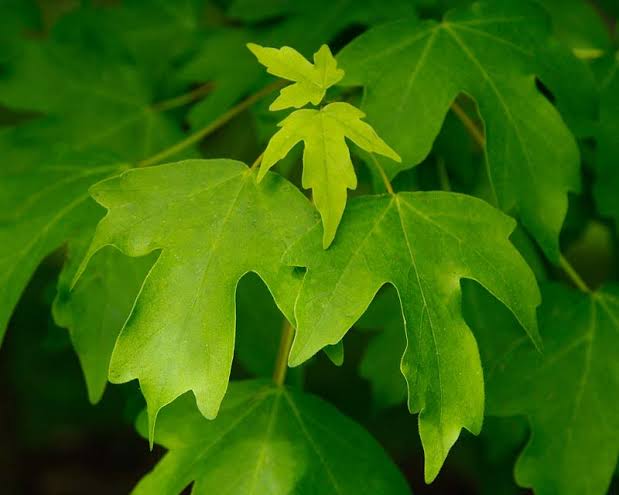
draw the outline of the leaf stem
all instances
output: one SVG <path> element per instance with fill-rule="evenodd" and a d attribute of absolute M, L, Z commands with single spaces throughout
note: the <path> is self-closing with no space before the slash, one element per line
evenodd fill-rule
<path fill-rule="evenodd" d="M 262 152 L 255 160 L 252 164 L 250 168 L 252 170 L 254 170 L 261 162 L 264 155 L 264 152 Z"/>
<path fill-rule="evenodd" d="M 373 162 L 377 169 L 383 181 L 384 185 L 386 189 L 389 194 L 393 195 L 395 194 L 391 183 L 383 168 L 380 164 L 376 157 L 371 153 L 369 153 Z"/>
<path fill-rule="evenodd" d="M 580 290 L 585 293 L 592 293 L 591 289 L 580 276 L 565 257 L 561 254 L 559 262 L 559 265 L 564 272 L 568 277 L 573 284 Z"/>
<path fill-rule="evenodd" d="M 279 80 L 277 81 L 262 88 L 262 89 L 251 95 L 227 111 L 208 125 L 191 134 L 182 140 L 150 157 L 138 162 L 137 167 L 143 167 L 150 166 L 160 162 L 178 153 L 188 147 L 200 141 L 207 136 L 220 128 L 242 112 L 264 97 L 281 87 L 284 82 Z"/>
<path fill-rule="evenodd" d="M 152 104 L 152 109 L 155 111 L 165 111 L 185 105 L 201 98 L 213 90 L 214 86 L 210 81 L 184 94 Z"/>
<path fill-rule="evenodd" d="M 475 123 L 458 103 L 454 101 L 451 106 L 451 108 L 454 113 L 461 121 L 469 134 L 479 146 L 479 147 L 483 149 L 485 141 L 483 133 Z"/>
<path fill-rule="evenodd" d="M 449 192 L 452 190 L 450 181 L 448 173 L 446 167 L 444 158 L 442 156 L 438 156 L 437 161 L 437 169 L 439 181 L 442 190 Z"/>
<path fill-rule="evenodd" d="M 294 333 L 292 325 L 284 318 L 281 334 L 280 343 L 273 373 L 273 381 L 277 386 L 281 386 L 284 384 L 288 367 L 288 358 L 293 341 Z"/>

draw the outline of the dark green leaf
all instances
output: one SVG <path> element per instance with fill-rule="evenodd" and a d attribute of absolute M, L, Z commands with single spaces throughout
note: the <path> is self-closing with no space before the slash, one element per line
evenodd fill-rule
<path fill-rule="evenodd" d="M 361 427 L 318 398 L 297 391 L 275 387 L 267 382 L 251 381 L 232 384 L 217 419 L 211 422 L 200 415 L 191 396 L 184 396 L 162 411 L 155 440 L 170 450 L 155 468 L 135 487 L 134 495 L 176 495 L 193 482 L 192 494 L 198 495 L 224 492 L 231 495 L 267 494 L 274 495 L 330 494 L 391 495 L 411 493 L 402 476 L 377 442 Z M 143 415 L 138 426 L 143 435 L 147 434 L 147 418 Z"/>

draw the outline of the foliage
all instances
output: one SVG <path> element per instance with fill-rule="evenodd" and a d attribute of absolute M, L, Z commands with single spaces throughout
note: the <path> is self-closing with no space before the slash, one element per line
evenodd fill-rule
<path fill-rule="evenodd" d="M 62 260 L 53 308 L 55 324 L 66 327 L 83 371 L 90 402 L 102 401 L 107 384 L 138 380 L 147 407 L 137 420 L 138 432 L 169 451 L 135 487 L 134 493 L 181 493 L 190 484 L 194 493 L 410 493 L 409 485 L 395 463 L 405 466 L 415 448 L 399 446 L 394 437 L 416 429 L 411 415 L 392 429 L 385 416 L 406 406 L 417 417 L 425 474 L 405 472 L 410 481 L 432 483 L 470 441 L 483 451 L 471 473 L 497 463 L 501 466 L 477 485 L 516 494 L 514 482 L 539 494 L 604 494 L 610 488 L 619 452 L 619 295 L 616 270 L 619 217 L 619 58 L 613 6 L 582 1 L 350 0 L 185 0 L 173 3 L 127 0 L 47 9 L 37 2 L 3 2 L 0 12 L 0 343 L 6 331 L 23 332 L 10 318 L 37 266 Z M 339 368 L 326 367 L 329 381 L 348 387 L 346 372 L 370 385 L 369 393 L 331 394 L 314 373 L 322 349 Z M 459 439 L 462 427 L 480 438 Z M 509 421 L 525 417 L 529 428 Z"/>

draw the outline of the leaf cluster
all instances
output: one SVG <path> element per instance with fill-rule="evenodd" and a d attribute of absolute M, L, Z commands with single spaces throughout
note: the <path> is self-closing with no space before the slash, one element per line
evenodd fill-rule
<path fill-rule="evenodd" d="M 410 493 L 409 485 L 395 463 L 413 450 L 399 447 L 395 436 L 418 429 L 425 471 L 408 476 L 430 484 L 472 439 L 458 440 L 463 428 L 477 436 L 475 466 L 501 464 L 503 490 L 517 490 L 512 481 L 539 494 L 604 494 L 611 485 L 619 451 L 619 304 L 617 241 L 619 222 L 619 54 L 612 2 L 554 1 L 257 0 L 156 2 L 127 0 L 117 5 L 88 4 L 57 12 L 27 1 L 0 4 L 0 323 L 0 340 L 33 272 L 55 252 L 62 261 L 52 312 L 55 324 L 67 328 L 84 375 L 90 402 L 101 401 L 108 383 L 138 382 L 147 407 L 137 420 L 138 432 L 169 451 L 134 488 L 134 493 L 178 494 L 191 484 L 193 493 Z M 327 392 L 315 369 L 347 388 L 346 372 L 368 385 L 350 402 Z M 385 433 L 393 410 L 404 415 L 395 432 Z M 527 419 L 524 428 L 499 428 L 515 415 Z M 327 367 L 320 351 L 341 368 Z M 497 494 L 498 481 L 484 485 Z M 356 422 L 325 400 L 352 414 Z"/>

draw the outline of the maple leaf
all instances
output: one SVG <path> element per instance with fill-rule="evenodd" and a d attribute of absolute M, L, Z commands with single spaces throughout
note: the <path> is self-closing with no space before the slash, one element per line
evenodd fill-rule
<path fill-rule="evenodd" d="M 124 160 L 138 160 L 178 141 L 183 135 L 178 124 L 153 108 L 153 89 L 143 79 L 139 71 L 134 67 L 108 56 L 93 57 L 86 49 L 52 39 L 46 42 L 28 40 L 20 44 L 18 56 L 13 57 L 8 67 L 0 76 L 0 102 L 9 108 L 40 113 L 50 116 L 42 125 L 46 127 L 45 131 L 34 144 L 39 147 L 62 146 L 73 153 L 104 149 L 107 154 L 116 154 Z"/>
<path fill-rule="evenodd" d="M 19 56 L 12 57 L 6 71 L 0 75 L 0 101 L 10 107 L 49 115 L 0 131 L 0 151 L 4 159 L 0 177 L 0 202 L 3 212 L 0 216 L 0 341 L 13 308 L 32 274 L 44 257 L 84 230 L 93 229 L 100 217 L 100 210 L 89 197 L 88 188 L 94 183 L 128 169 L 127 161 L 140 159 L 164 146 L 175 142 L 183 135 L 177 123 L 151 109 L 151 91 L 134 68 L 105 57 L 95 59 L 78 47 L 52 39 L 46 42 L 28 40 L 15 47 Z M 191 148 L 184 156 L 194 154 Z"/>
<path fill-rule="evenodd" d="M 254 175 L 242 162 L 223 160 L 192 160 L 149 168 L 131 170 L 118 177 L 100 183 L 91 190 L 93 197 L 109 211 L 99 224 L 91 246 L 76 277 L 80 276 L 89 259 L 104 246 L 113 245 L 129 256 L 142 256 L 157 250 L 162 251 L 145 280 L 129 317 L 119 336 L 111 359 L 109 377 L 113 383 L 122 383 L 137 378 L 147 402 L 152 434 L 158 411 L 183 393 L 193 390 L 201 412 L 208 418 L 215 417 L 226 390 L 234 351 L 235 314 L 235 292 L 238 281 L 248 272 L 255 271 L 268 286 L 279 308 L 290 321 L 294 322 L 293 305 L 300 281 L 294 270 L 280 262 L 283 253 L 293 241 L 315 223 L 316 219 L 310 204 L 296 188 L 280 177 L 270 174 L 258 185 Z"/>
<path fill-rule="evenodd" d="M 606 493 L 615 468 L 619 451 L 619 417 L 616 413 L 619 390 L 619 366 L 615 358 L 619 352 L 619 287 L 612 285 L 591 294 L 584 294 L 557 284 L 546 284 L 542 286 L 543 302 L 539 312 L 540 331 L 544 341 L 544 353 L 540 354 L 520 335 L 510 317 L 485 296 L 477 294 L 478 314 L 475 324 L 486 372 L 488 413 L 503 416 L 527 415 L 531 429 L 531 436 L 516 465 L 515 476 L 520 485 L 533 488 L 536 494 L 592 495 Z"/>
<path fill-rule="evenodd" d="M 544 11 L 530 2 L 480 2 L 470 8 L 450 11 L 442 22 L 405 20 L 377 27 L 355 39 L 338 54 L 338 61 L 347 73 L 341 84 L 365 86 L 363 108 L 381 136 L 385 137 L 402 155 L 402 166 L 387 161 L 383 165 L 389 176 L 419 163 L 428 155 L 446 114 L 457 95 L 464 92 L 476 100 L 485 128 L 485 156 L 494 201 L 504 210 L 518 216 L 551 260 L 557 261 L 559 257 L 558 235 L 567 209 L 567 193 L 579 191 L 579 153 L 576 142 L 555 108 L 537 89 L 534 76 L 538 71 L 536 48 L 548 40 L 548 25 Z"/>
<path fill-rule="evenodd" d="M 24 127 L 10 128 L 0 133 L 0 149 L 5 164 L 0 171 L 0 254 L 0 342 L 4 334 L 9 317 L 23 290 L 36 268 L 45 257 L 82 229 L 94 226 L 100 217 L 100 210 L 89 196 L 88 189 L 92 184 L 126 169 L 126 165 L 105 159 L 81 156 L 68 157 L 61 154 L 57 157 L 48 149 L 41 145 L 41 137 L 46 135 L 47 129 L 44 122 L 39 121 Z"/>
<path fill-rule="evenodd" d="M 313 200 L 321 215 L 324 227 L 323 246 L 328 247 L 333 240 L 346 205 L 347 189 L 356 189 L 357 179 L 345 139 L 348 138 L 365 151 L 377 153 L 399 161 L 399 155 L 388 146 L 374 131 L 371 126 L 361 120 L 365 116 L 363 112 L 348 103 L 337 102 L 330 104 L 319 110 L 305 109 L 295 111 L 278 124 L 281 128 L 270 140 L 263 157 L 258 177 L 259 181 L 273 165 L 286 156 L 293 147 L 300 142 L 304 142 L 302 187 L 313 189 Z"/>
<path fill-rule="evenodd" d="M 280 90 L 280 94 L 268 109 L 275 111 L 292 107 L 300 108 L 309 103 L 316 105 L 320 104 L 328 88 L 340 81 L 344 75 L 344 71 L 337 68 L 337 63 L 328 46 L 324 44 L 314 55 L 314 61 L 313 65 L 294 49 L 290 47 L 275 48 L 263 47 L 254 43 L 248 43 L 247 47 L 255 55 L 259 62 L 267 68 L 267 72 L 283 79 L 294 81 L 294 83 Z"/>
<path fill-rule="evenodd" d="M 199 128 L 211 122 L 243 97 L 267 83 L 264 72 L 247 49 L 246 44 L 252 41 L 265 46 L 293 45 L 301 54 L 308 55 L 319 49 L 323 43 L 335 39 L 338 34 L 352 26 L 367 26 L 415 14 L 414 6 L 406 0 L 377 0 L 360 2 L 356 0 L 314 0 L 310 2 L 279 2 L 269 5 L 263 0 L 244 0 L 232 2 L 227 12 L 234 20 L 250 23 L 270 19 L 268 30 L 258 26 L 230 27 L 210 29 L 196 52 L 181 69 L 176 76 L 181 82 L 193 84 L 213 81 L 214 88 L 207 97 L 192 107 L 189 114 L 189 120 L 193 128 Z M 330 15 L 324 16 L 326 10 Z"/>
<path fill-rule="evenodd" d="M 355 198 L 351 201 L 344 216 L 337 240 L 328 251 L 317 249 L 319 229 L 315 228 L 292 246 L 285 256 L 285 261 L 294 266 L 308 267 L 295 306 L 297 329 L 289 360 L 291 367 L 300 364 L 326 345 L 337 342 L 364 312 L 380 288 L 389 283 L 397 289 L 406 326 L 407 346 L 400 366 L 408 384 L 410 411 L 419 413 L 420 434 L 426 455 L 425 477 L 429 482 L 436 476 L 447 454 L 463 427 L 474 433 L 479 432 L 483 418 L 483 382 L 481 365 L 475 340 L 461 315 L 460 304 L 460 278 L 475 279 L 513 312 L 531 337 L 538 343 L 535 309 L 540 299 L 534 275 L 508 239 L 515 226 L 513 220 L 480 200 L 459 193 L 425 192 Z"/>
<path fill-rule="evenodd" d="M 161 1 L 141 0 L 127 0 L 113 6 L 97 4 L 84 4 L 62 17 L 54 27 L 54 36 L 75 46 L 86 46 L 97 51 L 97 60 L 104 54 L 110 54 L 118 60 L 127 60 L 152 83 L 169 82 L 173 75 L 170 70 L 171 66 L 180 59 L 192 53 L 197 43 L 204 35 L 202 18 L 205 6 L 205 0 L 177 0 L 173 6 Z"/>
<path fill-rule="evenodd" d="M 271 21 L 283 18 L 290 23 L 290 19 L 294 20 L 295 29 L 288 29 L 290 33 L 299 37 L 303 35 L 315 35 L 314 30 L 323 34 L 329 25 L 330 30 L 335 30 L 332 26 L 339 25 L 338 31 L 349 25 L 369 25 L 383 22 L 416 14 L 416 6 L 407 0 L 368 0 L 361 2 L 354 0 L 313 0 L 309 2 L 270 0 L 233 0 L 228 8 L 227 12 L 230 17 L 249 23 Z M 312 25 L 312 30 L 305 29 L 308 25 Z M 331 37 L 322 35 L 323 40 Z M 325 11 L 329 11 L 329 15 L 325 17 Z"/>
<path fill-rule="evenodd" d="M 186 394 L 161 412 L 156 438 L 169 451 L 150 473 L 143 478 L 133 491 L 134 495 L 148 494 L 177 495 L 193 482 L 192 494 L 219 493 L 222 489 L 231 494 L 267 493 L 273 495 L 304 494 L 410 494 L 405 480 L 379 444 L 361 427 L 331 406 L 316 397 L 261 381 L 232 383 L 217 420 L 209 421 L 199 414 L 191 397 Z M 143 415 L 137 425 L 144 436 L 148 432 L 146 419 Z"/>
<path fill-rule="evenodd" d="M 53 316 L 57 324 L 68 329 L 85 378 L 90 401 L 95 404 L 100 400 L 106 387 L 110 360 L 117 337 L 130 312 L 146 274 L 154 261 L 153 257 L 131 258 L 110 247 L 103 249 L 93 257 L 85 273 L 71 291 L 71 282 L 90 244 L 94 228 L 94 222 L 91 228 L 84 228 L 78 237 L 70 240 L 68 249 L 69 253 L 58 282 L 58 292 L 53 304 Z"/>

